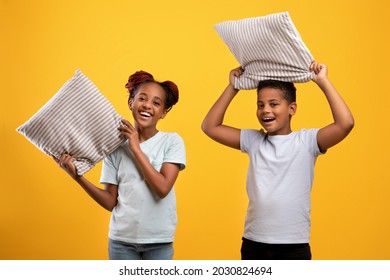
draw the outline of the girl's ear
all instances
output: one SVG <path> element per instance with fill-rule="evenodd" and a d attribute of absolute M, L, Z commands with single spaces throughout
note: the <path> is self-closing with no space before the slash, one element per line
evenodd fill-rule
<path fill-rule="evenodd" d="M 129 106 L 130 111 L 132 111 L 132 107 L 133 101 L 132 99 L 129 99 L 128 104 L 128 108 Z"/>
<path fill-rule="evenodd" d="M 290 116 L 291 116 L 295 115 L 297 110 L 297 106 L 296 102 L 291 102 L 293 103 L 289 104 L 289 112 Z"/>

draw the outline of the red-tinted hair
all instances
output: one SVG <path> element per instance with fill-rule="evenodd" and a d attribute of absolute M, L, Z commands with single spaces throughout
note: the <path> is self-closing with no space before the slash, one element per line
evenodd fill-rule
<path fill-rule="evenodd" d="M 160 85 L 164 90 L 166 94 L 165 108 L 168 112 L 178 101 L 179 97 L 179 91 L 177 85 L 171 81 L 167 81 L 161 82 L 156 81 L 153 76 L 149 73 L 141 70 L 134 73 L 128 79 L 128 83 L 124 86 L 128 89 L 129 95 L 129 100 L 133 98 L 142 84 L 149 83 L 155 83 Z"/>

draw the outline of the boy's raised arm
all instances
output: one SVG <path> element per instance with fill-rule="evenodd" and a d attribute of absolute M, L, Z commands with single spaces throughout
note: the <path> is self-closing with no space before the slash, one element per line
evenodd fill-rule
<path fill-rule="evenodd" d="M 240 129 L 234 128 L 223 124 L 224 117 L 227 109 L 233 99 L 239 90 L 234 88 L 234 81 L 235 77 L 239 77 L 243 73 L 243 69 L 239 67 L 232 70 L 230 74 L 229 84 L 207 114 L 202 124 L 202 129 L 204 133 L 214 140 L 222 144 L 236 149 L 240 149 Z"/>
<path fill-rule="evenodd" d="M 321 151 L 325 151 L 329 148 L 335 145 L 344 139 L 351 131 L 354 125 L 354 119 L 351 112 L 339 93 L 328 78 L 326 65 L 315 62 L 314 61 L 310 68 L 315 74 L 313 80 L 320 88 L 324 93 L 327 99 L 333 115 L 334 122 L 320 129 L 317 135 L 317 142 Z"/>

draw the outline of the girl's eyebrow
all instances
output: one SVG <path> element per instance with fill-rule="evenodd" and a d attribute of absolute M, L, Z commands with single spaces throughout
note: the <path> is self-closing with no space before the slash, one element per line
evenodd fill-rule
<path fill-rule="evenodd" d="M 158 100 L 162 101 L 162 99 L 160 97 L 156 96 L 155 95 L 154 99 L 158 99 Z"/>
<path fill-rule="evenodd" d="M 156 99 L 160 101 L 161 102 L 163 102 L 163 98 L 162 100 L 161 98 L 157 96 L 153 96 L 153 99 L 156 100 Z M 140 92 L 137 94 L 144 96 L 146 96 L 147 98 L 148 94 L 144 92 Z"/>

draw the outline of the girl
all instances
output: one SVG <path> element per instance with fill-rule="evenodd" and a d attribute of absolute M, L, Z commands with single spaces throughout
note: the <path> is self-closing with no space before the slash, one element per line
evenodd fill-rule
<path fill-rule="evenodd" d="M 118 128 L 127 140 L 115 151 L 104 159 L 100 181 L 104 185 L 104 189 L 97 187 L 82 176 L 78 176 L 73 162 L 74 158 L 68 154 L 64 154 L 57 162 L 94 200 L 107 210 L 112 211 L 109 232 L 109 259 L 156 260 L 173 259 L 173 241 L 177 222 L 175 193 L 173 187 L 180 170 L 185 169 L 186 157 L 184 142 L 178 134 L 159 131 L 156 126 L 159 120 L 164 118 L 171 108 L 177 103 L 179 95 L 177 86 L 171 81 L 159 82 L 154 79 L 152 75 L 144 71 L 138 71 L 129 77 L 126 87 L 129 93 L 128 105 L 132 113 L 134 121 L 133 125 L 127 120 L 122 121 L 123 125 Z"/>

